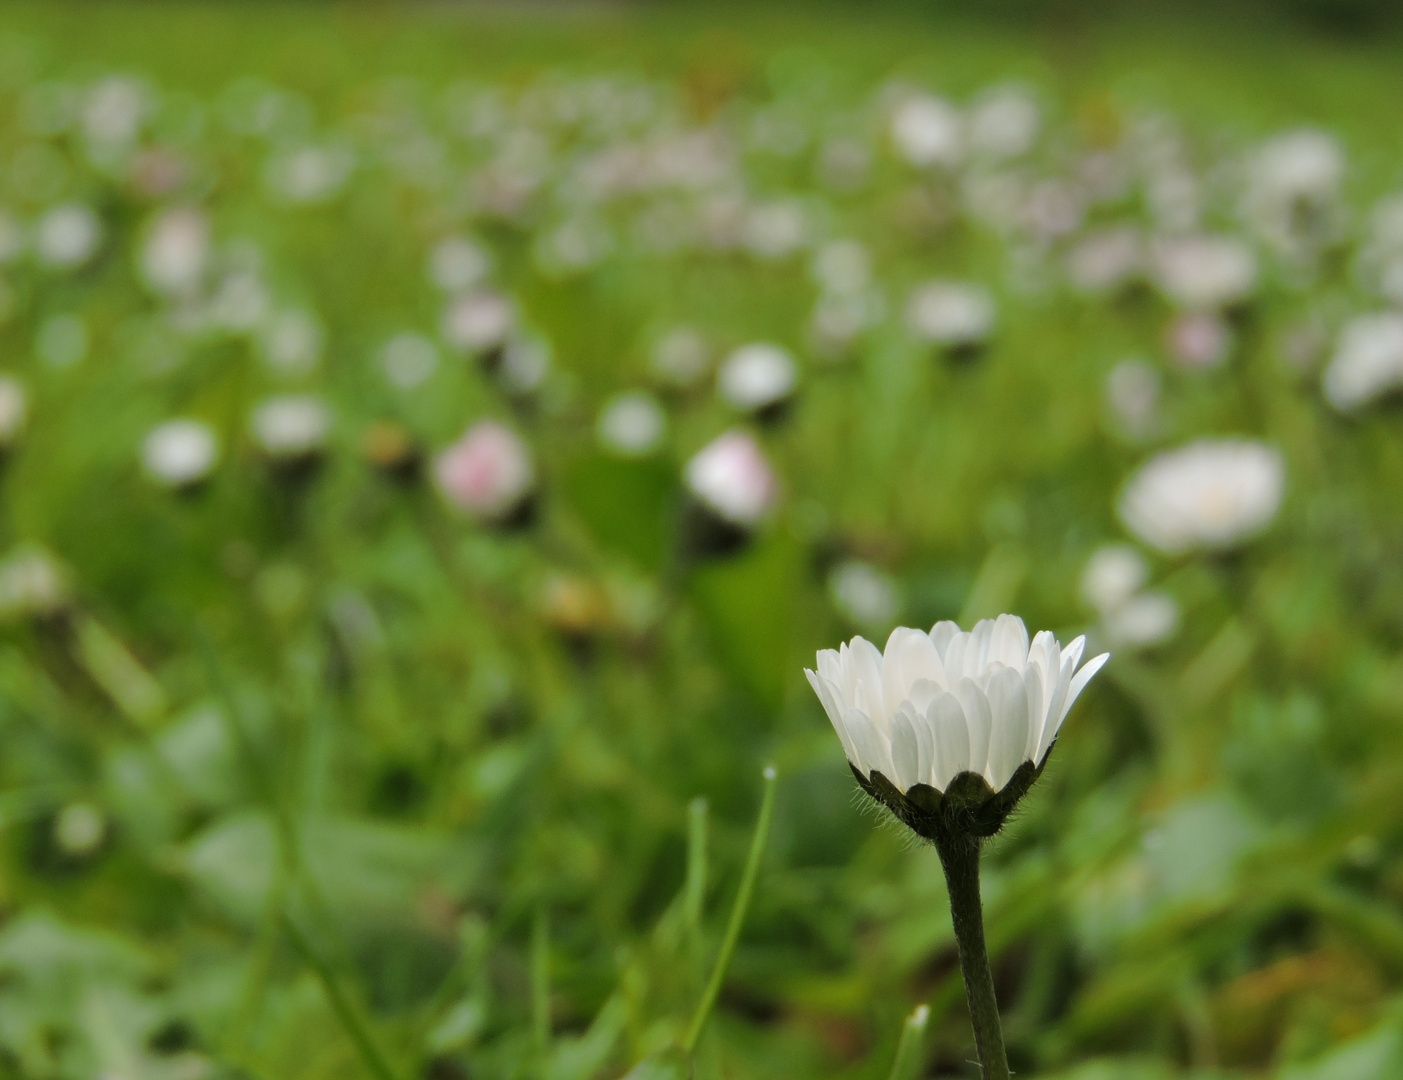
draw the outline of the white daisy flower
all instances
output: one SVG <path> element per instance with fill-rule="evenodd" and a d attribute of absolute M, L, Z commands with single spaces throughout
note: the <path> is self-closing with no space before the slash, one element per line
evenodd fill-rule
<path fill-rule="evenodd" d="M 793 394 L 797 381 L 797 366 L 788 351 L 777 345 L 766 343 L 751 343 L 736 349 L 723 364 L 718 375 L 718 390 L 724 400 L 737 409 L 746 412 L 758 412 L 780 404 Z"/>
<path fill-rule="evenodd" d="M 696 454 L 688 463 L 685 470 L 685 482 L 691 494 L 710 510 L 732 524 L 747 529 L 755 527 L 772 506 L 777 495 L 777 484 L 774 473 L 753 437 L 742 431 L 733 430 L 718 437 Z"/>
<path fill-rule="evenodd" d="M 905 627 L 894 629 L 883 652 L 860 636 L 836 650 L 819 651 L 816 671 L 805 670 L 857 774 L 870 781 L 878 772 L 904 796 L 920 784 L 943 793 L 965 772 L 982 777 L 994 794 L 1002 791 L 1025 762 L 1039 769 L 1076 698 L 1109 657 L 1104 653 L 1079 666 L 1085 642 L 1080 636 L 1063 649 L 1051 632 L 1041 631 L 1031 642 L 1022 619 L 1005 613 L 996 620 L 983 620 L 967 633 L 950 621 L 937 623 L 929 633 Z"/>
<path fill-rule="evenodd" d="M 141 452 L 142 463 L 147 474 L 162 485 L 176 489 L 192 487 L 207 476 L 218 459 L 218 445 L 214 434 L 208 425 L 198 420 L 181 418 L 163 422 L 151 430 L 143 441 Z"/>
<path fill-rule="evenodd" d="M 1245 438 L 1204 439 L 1155 456 L 1132 477 L 1121 496 L 1118 509 L 1124 524 L 1143 542 L 1168 555 L 1196 549 L 1230 549 L 1263 530 L 1276 515 L 1284 495 L 1285 463 L 1279 449 Z"/>

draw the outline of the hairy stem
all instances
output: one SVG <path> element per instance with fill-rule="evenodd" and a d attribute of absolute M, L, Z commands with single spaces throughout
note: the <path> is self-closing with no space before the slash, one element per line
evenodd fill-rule
<path fill-rule="evenodd" d="M 1010 1075 L 985 939 L 979 885 L 980 839 L 966 834 L 942 833 L 935 842 L 947 883 L 960 962 L 983 1080 L 1009 1080 Z"/>

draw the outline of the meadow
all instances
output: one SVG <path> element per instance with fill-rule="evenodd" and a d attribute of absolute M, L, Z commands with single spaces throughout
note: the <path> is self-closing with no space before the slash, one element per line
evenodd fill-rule
<path fill-rule="evenodd" d="M 773 766 L 773 810 L 737 943 L 692 1062 L 697 1080 L 977 1076 L 944 883 L 936 857 L 863 797 L 803 669 L 842 640 L 1009 613 L 1113 655 L 1067 720 L 1040 780 L 984 855 L 985 916 L 1014 1073 L 1051 1080 L 1386 1080 L 1403 1075 L 1403 134 L 1403 42 L 1227 13 L 1002 22 L 843 7 L 77 4 L 8 3 L 0 27 L 0 1078 L 127 1080 L 614 1080 L 686 1036 L 725 934 Z M 903 1021 L 924 1003 L 930 1021 L 898 1061 Z"/>

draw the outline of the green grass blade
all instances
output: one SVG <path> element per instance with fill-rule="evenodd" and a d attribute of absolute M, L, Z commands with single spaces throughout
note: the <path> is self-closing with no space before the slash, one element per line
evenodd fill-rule
<path fill-rule="evenodd" d="M 752 896 L 772 817 L 777 774 L 773 767 L 767 767 L 764 772 L 765 787 L 762 802 L 747 861 L 719 954 L 707 985 L 684 1040 L 683 1049 L 689 1055 L 693 1052 L 713 1008 L 732 958 Z"/>
<path fill-rule="evenodd" d="M 317 976 L 336 1015 L 350 1036 L 367 1068 L 379 1080 L 400 1080 L 374 1039 L 365 1019 L 361 1016 L 331 969 L 290 917 L 284 915 L 283 924 L 288 937 L 299 954 Z"/>
<path fill-rule="evenodd" d="M 916 1080 L 924 1063 L 925 1035 L 930 1015 L 929 1006 L 921 1003 L 905 1020 L 889 1080 Z"/>

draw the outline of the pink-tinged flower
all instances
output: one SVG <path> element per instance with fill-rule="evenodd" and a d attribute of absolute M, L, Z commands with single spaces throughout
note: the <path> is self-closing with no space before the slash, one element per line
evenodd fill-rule
<path fill-rule="evenodd" d="M 453 506 L 481 520 L 500 521 L 508 518 L 523 505 L 535 488 L 535 474 L 528 447 L 515 433 L 501 423 L 488 420 L 471 426 L 458 441 L 441 452 L 435 460 L 434 476 L 442 493 Z"/>
<path fill-rule="evenodd" d="M 1167 334 L 1167 344 L 1172 357 L 1179 366 L 1192 370 L 1200 370 L 1218 367 L 1226 360 L 1233 346 L 1233 334 L 1227 323 L 1217 314 L 1201 311 L 1180 315 L 1171 322 Z"/>
<path fill-rule="evenodd" d="M 754 438 L 745 432 L 733 430 L 720 436 L 697 453 L 686 465 L 685 479 L 688 490 L 707 508 L 728 522 L 746 529 L 754 527 L 772 506 L 777 494 L 777 483 L 773 472 Z"/>

